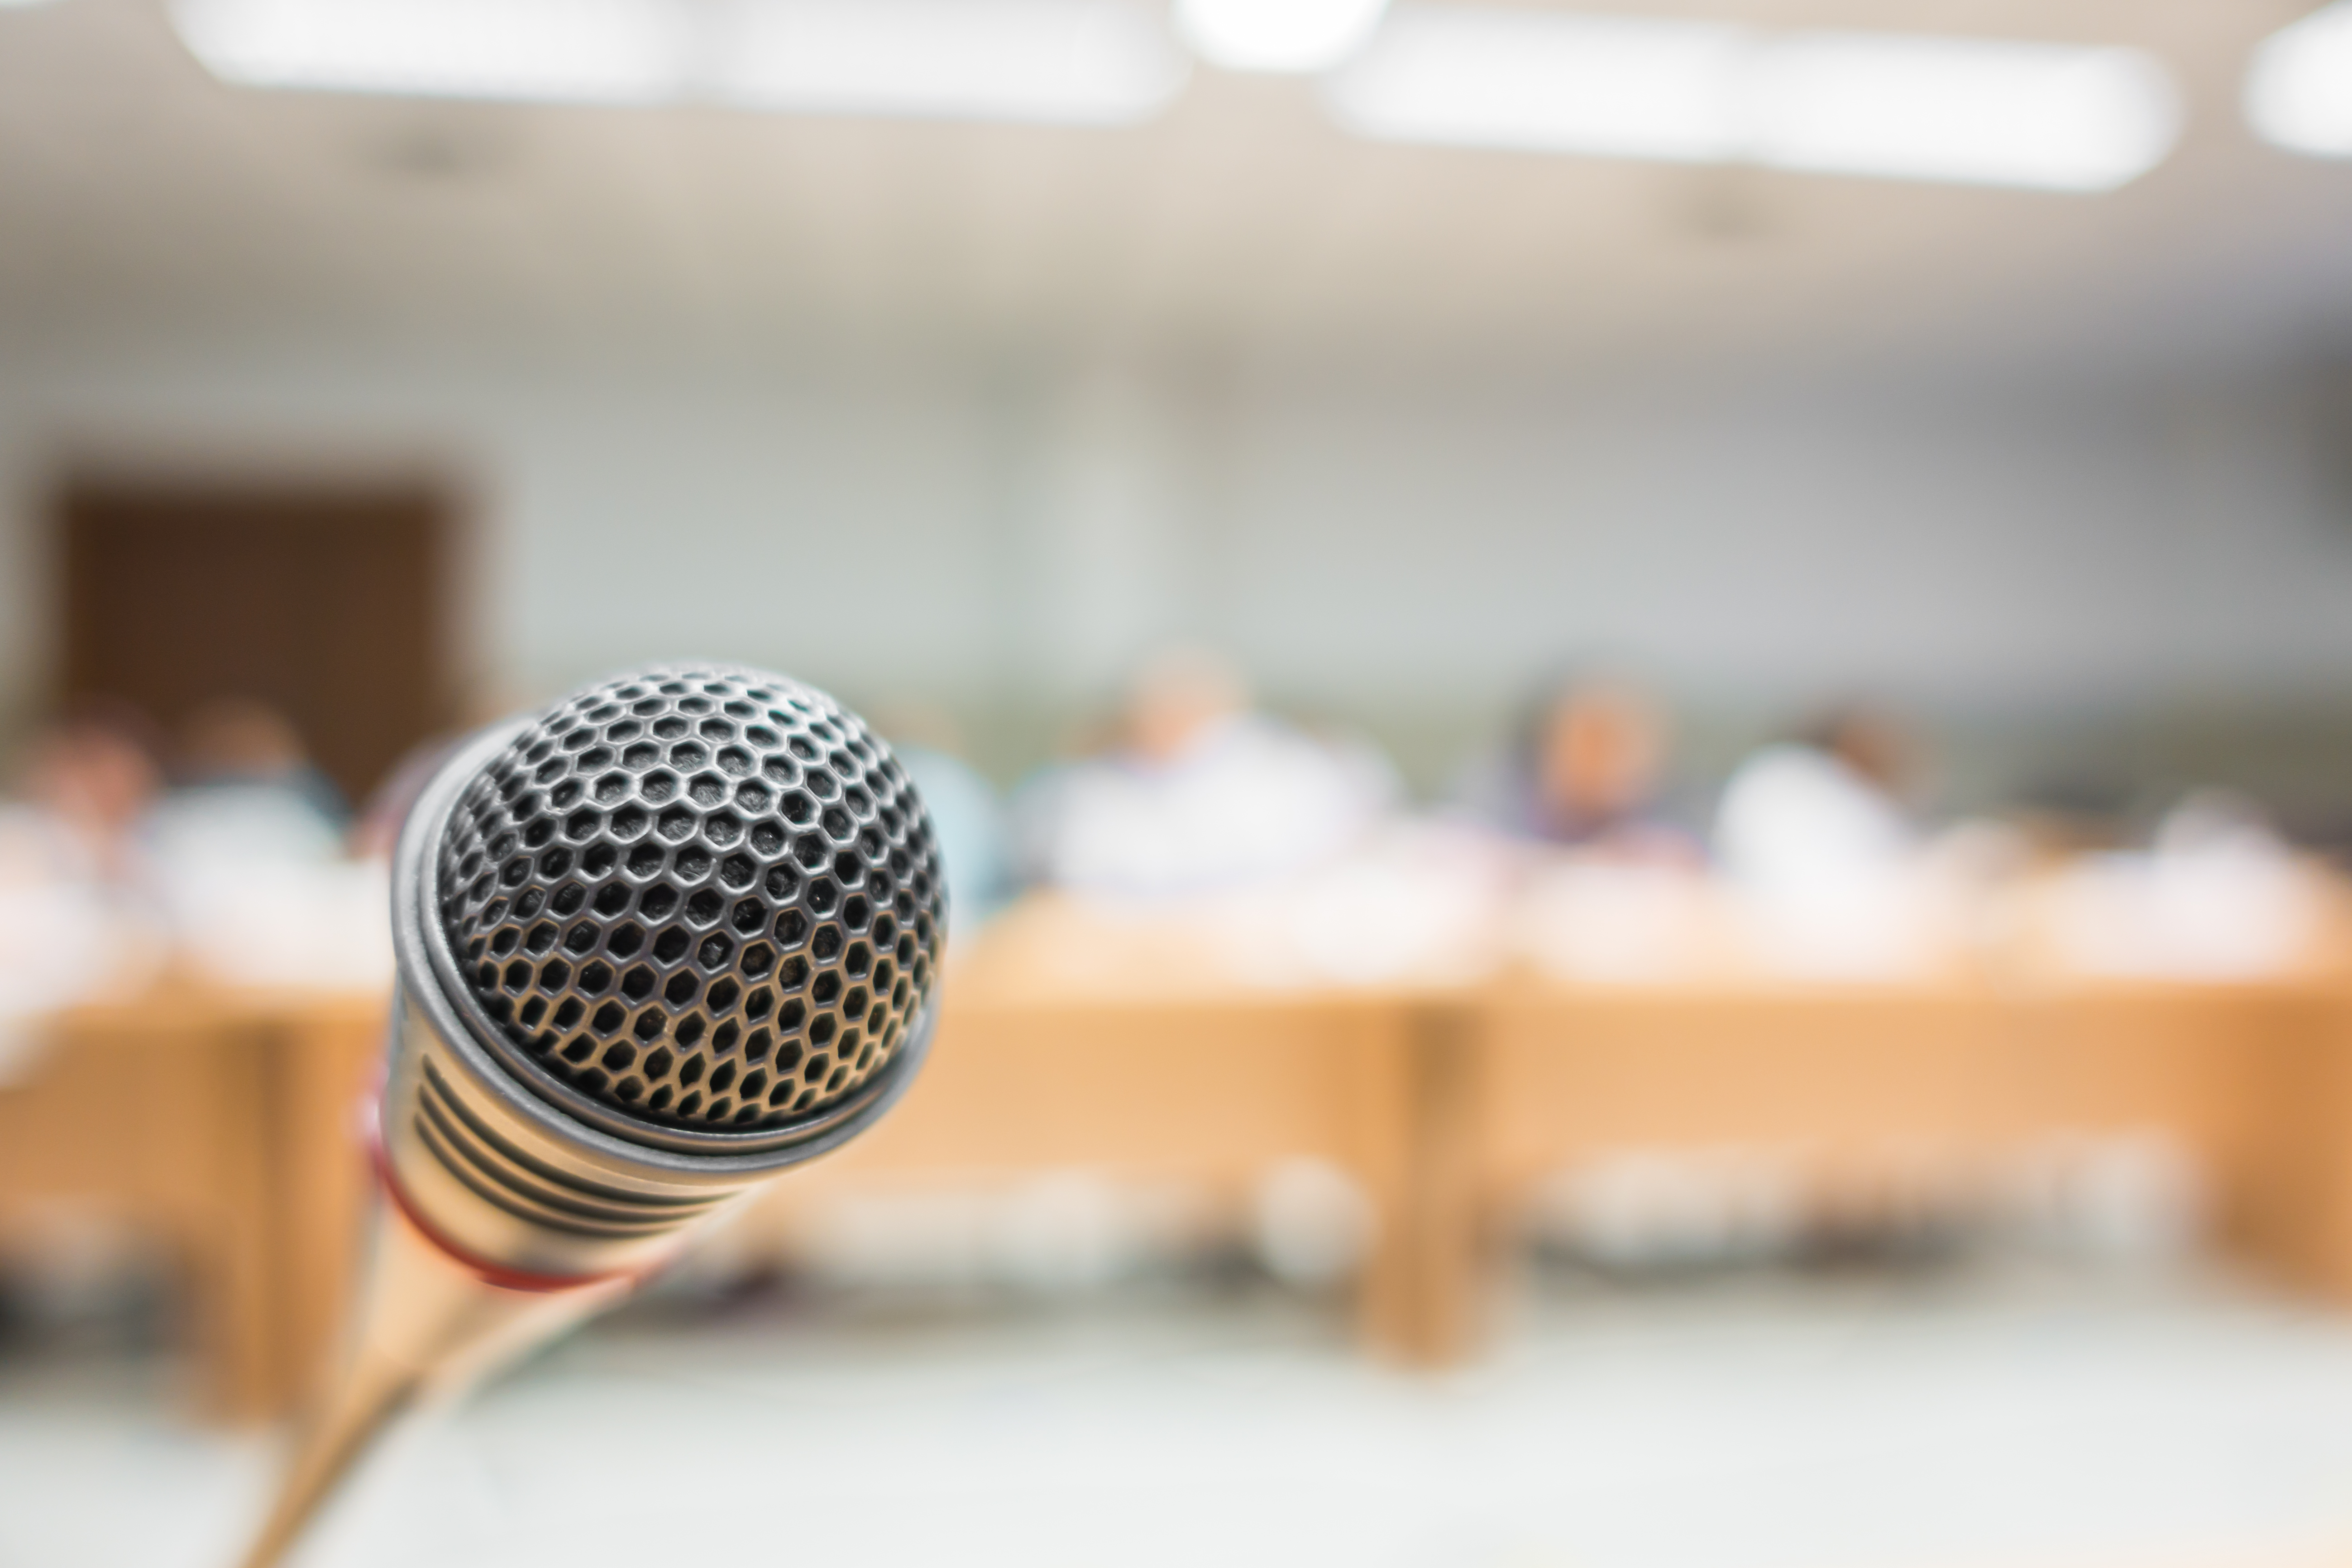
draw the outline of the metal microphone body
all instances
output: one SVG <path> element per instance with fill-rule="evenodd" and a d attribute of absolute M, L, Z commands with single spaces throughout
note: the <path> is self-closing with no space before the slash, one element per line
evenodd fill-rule
<path fill-rule="evenodd" d="M 672 666 L 599 682 L 532 718 L 494 726 L 461 746 L 433 775 L 407 817 L 394 855 L 393 921 L 398 975 L 385 1078 L 369 1129 L 384 1199 L 346 1363 L 245 1564 L 274 1565 L 383 1428 L 418 1401 L 459 1391 L 488 1370 L 616 1300 L 677 1253 L 691 1231 L 782 1171 L 856 1137 L 903 1093 L 931 1042 L 945 889 L 928 817 L 903 771 L 857 719 L 821 694 L 781 677 L 732 666 Z"/>

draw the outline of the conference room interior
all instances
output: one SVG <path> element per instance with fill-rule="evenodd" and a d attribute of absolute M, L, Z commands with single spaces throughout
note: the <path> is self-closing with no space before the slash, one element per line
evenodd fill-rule
<path fill-rule="evenodd" d="M 258 1520 L 296 1418 L 326 1386 L 380 1197 L 365 1137 L 392 1005 L 394 844 L 425 779 L 466 735 L 635 665 L 777 670 L 862 712 L 928 801 L 947 877 L 937 1045 L 879 1127 L 736 1206 L 627 1302 L 411 1425 L 334 1506 L 299 1563 L 1330 1563 L 2093 1568 L 2339 1561 L 2352 1531 L 2352 0 L 0 0 L 0 1563 L 226 1563 Z M 787 1102 L 782 1054 L 715 1067 L 748 1119 Z"/>

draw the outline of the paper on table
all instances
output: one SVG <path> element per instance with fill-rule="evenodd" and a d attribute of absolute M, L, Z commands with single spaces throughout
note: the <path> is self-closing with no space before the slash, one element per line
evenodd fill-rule
<path fill-rule="evenodd" d="M 107 980 L 116 955 L 110 923 L 103 900 L 93 889 L 68 883 L 30 883 L 0 888 L 0 1086 L 20 1080 L 36 1068 L 52 1035 L 47 1022 L 55 1013 L 87 998 Z"/>
<path fill-rule="evenodd" d="M 2071 870 L 2053 889 L 2050 913 L 2057 951 L 2066 963 L 2087 973 L 2220 981 L 2254 979 L 2288 971 L 2307 953 L 2317 924 L 2317 900 L 2307 870 L 2286 857 L 2227 848 L 2171 855 L 2116 855 L 2098 858 Z"/>
<path fill-rule="evenodd" d="M 172 896 L 181 942 L 194 963 L 210 977 L 228 984 L 331 990 L 370 990 L 389 985 L 393 965 L 388 917 L 389 875 L 379 862 L 302 864 L 257 860 L 247 864 L 215 863 L 176 879 Z"/>

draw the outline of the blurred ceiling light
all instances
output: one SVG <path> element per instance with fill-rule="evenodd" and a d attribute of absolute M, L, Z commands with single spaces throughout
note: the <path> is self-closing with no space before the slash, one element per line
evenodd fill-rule
<path fill-rule="evenodd" d="M 226 81 L 266 87 L 598 103 L 644 103 L 673 98 L 683 86 L 693 39 L 679 12 L 663 0 L 176 0 L 175 21 L 183 39 L 209 71 Z"/>
<path fill-rule="evenodd" d="M 1305 73 L 1328 70 L 1362 48 L 1378 24 L 1388 0 L 1178 0 L 1175 22 L 1192 51 L 1213 65 L 1234 70 Z"/>
<path fill-rule="evenodd" d="M 1790 169 L 2084 192 L 2112 190 L 2161 162 L 2177 139 L 2180 114 L 2170 84 L 2157 63 L 2137 50 L 1923 37 L 1828 33 L 1790 36 L 1758 52 L 1745 83 L 1745 105 L 1756 161 Z"/>
<path fill-rule="evenodd" d="M 1182 88 L 1190 70 L 1158 15 L 1124 0 L 736 0 L 729 36 L 715 58 L 715 89 L 723 99 L 744 106 L 824 113 L 1002 120 L 1066 123 L 1124 123 L 1146 119 L 1164 108 Z"/>
<path fill-rule="evenodd" d="M 2352 4 L 2336 4 L 2269 37 L 2258 48 L 2245 86 L 2245 110 L 2257 133 L 2273 144 L 2297 152 L 2330 156 L 2352 156 Z"/>
<path fill-rule="evenodd" d="M 1689 161 L 1732 157 L 1739 146 L 1737 78 L 1752 35 L 1726 25 L 1420 5 L 1392 13 L 1367 50 L 1327 84 L 1327 100 L 1342 123 L 1363 134 L 1388 140 Z"/>
<path fill-rule="evenodd" d="M 1748 162 L 1791 169 L 2081 191 L 2112 189 L 2159 163 L 2178 136 L 2179 109 L 2168 80 L 2155 61 L 2133 50 L 1950 38 L 1836 33 L 1771 35 L 1724 25 L 1513 10 L 1419 6 L 1393 13 L 1366 52 L 1326 82 L 1327 102 L 1343 125 L 1381 139 L 1681 161 Z"/>

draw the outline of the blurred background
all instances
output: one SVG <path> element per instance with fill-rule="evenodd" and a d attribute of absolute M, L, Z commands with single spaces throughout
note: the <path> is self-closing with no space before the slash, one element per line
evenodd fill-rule
<path fill-rule="evenodd" d="M 348 1128 L 378 1050 L 390 965 L 384 859 L 407 801 L 455 736 L 635 661 L 706 658 L 787 670 L 862 709 L 908 760 L 944 838 L 954 909 L 939 1058 L 889 1127 L 741 1216 L 649 1294 L 423 1434 L 338 1517 L 315 1562 L 589 1562 L 756 1550 L 779 1528 L 841 1563 L 1336 1561 L 1408 1564 L 2336 1561 L 2352 1542 L 2352 9 L 2294 0 L 4 0 L 0 34 L 0 1563 L 217 1562 L 257 1508 L 278 1426 L 325 1366 L 368 1196 Z"/>

